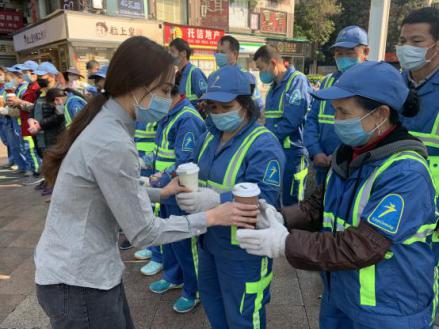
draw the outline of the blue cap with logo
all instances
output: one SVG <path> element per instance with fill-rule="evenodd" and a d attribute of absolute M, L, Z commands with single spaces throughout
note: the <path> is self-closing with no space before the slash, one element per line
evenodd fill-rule
<path fill-rule="evenodd" d="M 250 81 L 247 74 L 241 71 L 239 67 L 235 65 L 228 65 L 221 68 L 210 75 L 208 79 L 208 84 L 207 91 L 201 98 L 201 100 L 209 100 L 221 102 L 231 102 L 239 96 L 251 96 L 251 88 Z"/>
<path fill-rule="evenodd" d="M 345 72 L 334 84 L 332 87 L 311 93 L 315 98 L 326 100 L 334 100 L 348 98 L 355 96 L 361 96 L 389 106 L 393 109 L 399 112 L 403 111 L 405 101 L 409 93 L 409 89 L 399 71 L 389 64 L 384 62 L 366 61 L 353 67 Z"/>
<path fill-rule="evenodd" d="M 105 80 L 107 73 L 108 69 L 108 65 L 103 65 L 105 66 L 101 66 L 99 70 L 95 73 L 88 76 L 89 79 L 104 78 Z"/>
<path fill-rule="evenodd" d="M 28 60 L 22 64 L 18 64 L 16 65 L 20 70 L 25 71 L 33 71 L 37 70 L 38 66 L 38 63 L 34 61 L 30 60 Z"/>
<path fill-rule="evenodd" d="M 49 62 L 42 62 L 37 68 L 34 72 L 36 75 L 40 75 L 50 74 L 55 75 L 59 73 L 59 72 L 53 64 Z"/>
<path fill-rule="evenodd" d="M 343 48 L 349 48 L 349 49 L 357 47 L 359 45 L 368 45 L 368 35 L 365 30 L 358 26 L 349 26 L 342 29 L 337 36 L 335 44 L 330 47 L 331 49 L 336 47 Z"/>
<path fill-rule="evenodd" d="M 19 64 L 15 64 L 15 65 L 6 68 L 6 71 L 14 73 L 22 72 L 21 71 L 20 67 L 19 69 Z"/>

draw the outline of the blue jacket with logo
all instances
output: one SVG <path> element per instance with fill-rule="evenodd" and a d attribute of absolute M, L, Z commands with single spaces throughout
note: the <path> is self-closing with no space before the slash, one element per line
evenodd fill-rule
<path fill-rule="evenodd" d="M 223 180 L 233 156 L 251 133 L 259 127 L 267 132 L 258 136 L 249 147 L 244 159 L 237 171 L 235 184 L 245 182 L 257 183 L 261 191 L 260 197 L 273 205 L 278 206 L 281 189 L 281 182 L 285 165 L 285 158 L 284 153 L 278 141 L 273 134 L 261 127 L 256 121 L 252 121 L 230 140 L 221 146 L 221 132 L 213 127 L 209 133 L 214 137 L 201 154 L 207 133 L 201 136 L 195 148 L 193 161 L 200 167 L 199 180 L 213 182 L 206 185 L 214 190 L 218 184 L 223 186 Z M 250 257 L 243 249 L 231 244 L 231 227 L 211 227 L 203 237 L 204 245 L 210 252 L 226 254 L 231 257 L 240 259 Z M 233 197 L 230 186 L 224 186 L 223 190 L 217 190 L 220 194 L 222 203 L 232 201 Z"/>
<path fill-rule="evenodd" d="M 311 158 L 320 153 L 323 153 L 330 156 L 341 143 L 340 140 L 335 132 L 333 123 L 334 119 L 335 111 L 330 101 L 325 101 L 314 99 L 309 113 L 307 113 L 304 131 L 304 142 Z M 341 76 L 341 72 L 337 72 L 327 76 L 322 82 L 321 89 L 328 83 L 328 80 L 333 79 L 333 82 L 337 81 Z"/>
<path fill-rule="evenodd" d="M 301 74 L 297 75 L 294 79 L 288 90 L 285 90 L 290 77 L 296 69 L 288 68 L 283 77 L 282 81 L 278 84 L 274 81 L 266 97 L 265 108 L 265 114 L 271 110 L 279 110 L 281 95 L 285 92 L 283 99 L 283 114 L 281 118 L 266 118 L 265 125 L 268 129 L 274 133 L 282 145 L 288 136 L 292 142 L 291 149 L 295 156 L 305 155 L 306 151 L 303 142 L 303 129 L 305 120 L 305 116 L 311 104 L 311 97 L 309 93 L 311 91 L 311 87 L 305 75 Z"/>
<path fill-rule="evenodd" d="M 350 163 L 339 161 L 339 156 L 344 150 L 337 151 L 337 160 L 333 165 L 327 180 L 324 203 L 324 214 L 323 231 L 342 231 L 352 226 L 357 226 L 360 221 L 364 221 L 389 240 L 392 244 L 384 259 L 374 265 L 354 270 L 333 271 L 323 276 L 325 288 L 337 307 L 358 323 L 371 328 L 427 328 L 432 318 L 432 307 L 435 294 L 433 289 L 436 282 L 434 256 L 431 247 L 431 235 L 436 226 L 435 203 L 435 191 L 426 161 L 427 152 L 422 144 L 415 140 L 407 141 L 397 139 L 394 143 L 361 155 Z M 368 180 L 372 175 L 376 175 L 370 190 L 366 193 Z"/>
<path fill-rule="evenodd" d="M 198 100 L 207 90 L 207 79 L 205 75 L 200 68 L 196 67 L 191 63 L 189 63 L 184 67 L 179 84 L 179 93 L 186 96 L 190 100 L 192 104 L 196 104 Z M 188 79 L 189 75 L 191 75 L 190 85 L 191 93 L 196 99 L 190 99 L 190 95 L 187 94 L 187 87 L 189 82 Z M 192 68 L 192 73 L 190 73 Z"/>

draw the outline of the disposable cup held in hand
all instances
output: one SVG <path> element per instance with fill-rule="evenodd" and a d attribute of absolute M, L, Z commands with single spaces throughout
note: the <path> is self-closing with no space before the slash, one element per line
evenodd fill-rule
<path fill-rule="evenodd" d="M 7 93 L 6 96 L 7 99 L 14 98 L 16 97 L 16 94 L 14 93 Z"/>
<path fill-rule="evenodd" d="M 191 163 L 187 163 L 179 165 L 176 170 L 176 174 L 178 175 L 180 184 L 195 192 L 196 191 L 198 190 L 198 174 L 200 169 L 199 168 L 197 164 L 190 162 Z"/>
<path fill-rule="evenodd" d="M 234 186 L 232 190 L 232 193 L 236 202 L 253 205 L 258 205 L 259 203 L 259 196 L 261 192 L 257 184 L 253 183 L 239 183 Z"/>

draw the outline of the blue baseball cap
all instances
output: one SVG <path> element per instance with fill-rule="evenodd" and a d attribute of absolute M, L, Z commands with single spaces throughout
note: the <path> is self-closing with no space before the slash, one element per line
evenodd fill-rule
<path fill-rule="evenodd" d="M 108 69 L 108 65 L 103 65 L 105 66 L 101 66 L 99 70 L 95 73 L 88 76 L 89 79 L 104 78 L 105 80 L 107 73 Z"/>
<path fill-rule="evenodd" d="M 37 68 L 34 72 L 36 75 L 40 75 L 50 74 L 55 75 L 59 73 L 59 72 L 53 64 L 49 62 L 42 62 Z"/>
<path fill-rule="evenodd" d="M 336 41 L 330 48 L 331 49 L 336 47 L 345 48 L 349 48 L 349 49 L 357 47 L 359 45 L 368 45 L 368 35 L 365 30 L 358 26 L 349 26 L 342 29 L 337 36 Z"/>
<path fill-rule="evenodd" d="M 208 83 L 207 92 L 199 99 L 204 100 L 209 100 L 228 103 L 232 101 L 238 97 L 238 96 L 251 95 L 251 88 L 250 81 L 246 73 L 241 71 L 239 67 L 235 65 L 228 65 L 221 68 L 210 75 L 208 79 Z"/>
<path fill-rule="evenodd" d="M 36 71 L 38 67 L 38 63 L 34 61 L 30 60 L 29 60 L 21 64 L 17 64 L 16 67 L 23 71 Z"/>
<path fill-rule="evenodd" d="M 20 64 L 16 64 L 10 67 L 7 67 L 6 69 L 8 72 L 17 73 L 21 72 L 21 70 L 18 65 Z"/>
<path fill-rule="evenodd" d="M 409 89 L 399 71 L 389 64 L 381 61 L 366 61 L 353 67 L 345 72 L 334 84 L 331 88 L 323 89 L 310 93 L 316 98 L 326 100 L 334 100 L 348 98 L 355 96 L 361 96 L 389 106 L 393 109 L 399 112 L 403 112 L 403 106 L 409 93 Z"/>

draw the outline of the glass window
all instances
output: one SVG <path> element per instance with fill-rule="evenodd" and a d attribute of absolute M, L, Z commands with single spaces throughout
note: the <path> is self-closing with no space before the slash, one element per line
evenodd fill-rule
<path fill-rule="evenodd" d="M 177 24 L 187 24 L 187 0 L 156 0 L 156 15 L 157 20 L 161 20 L 172 23 Z"/>

